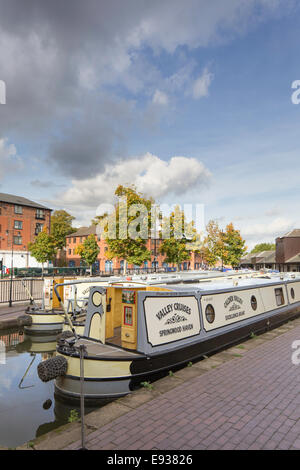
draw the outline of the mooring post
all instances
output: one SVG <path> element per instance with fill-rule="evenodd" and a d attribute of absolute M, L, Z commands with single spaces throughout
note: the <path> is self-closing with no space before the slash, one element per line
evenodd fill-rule
<path fill-rule="evenodd" d="M 82 343 L 79 347 L 80 357 L 80 397 L 81 419 L 81 449 L 79 450 L 87 450 L 85 446 L 85 437 L 84 420 L 85 416 L 84 401 L 84 354 L 86 350 L 85 346 Z"/>

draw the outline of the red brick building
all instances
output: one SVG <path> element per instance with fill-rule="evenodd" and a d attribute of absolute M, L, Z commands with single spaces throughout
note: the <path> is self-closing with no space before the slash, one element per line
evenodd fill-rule
<path fill-rule="evenodd" d="M 51 209 L 27 199 L 23 197 L 2 193 L 0 193 L 0 259 L 5 267 L 10 269 L 12 252 L 13 250 L 13 263 L 14 267 L 25 267 L 38 266 L 36 260 L 30 256 L 27 248 L 29 242 L 34 242 L 36 235 L 46 227 L 49 234 L 50 228 Z"/>
<path fill-rule="evenodd" d="M 280 271 L 300 271 L 300 229 L 294 229 L 281 237 L 276 238 L 276 265 Z"/>
<path fill-rule="evenodd" d="M 96 271 L 110 272 L 114 269 L 123 269 L 124 260 L 115 258 L 112 260 L 107 259 L 106 254 L 108 249 L 106 241 L 96 234 L 96 226 L 94 225 L 89 227 L 81 227 L 75 232 L 66 237 L 66 254 L 67 266 L 73 267 L 76 266 L 80 266 L 82 262 L 79 255 L 75 254 L 75 250 L 78 245 L 83 243 L 86 238 L 91 234 L 95 235 L 100 250 L 96 264 Z M 162 268 L 171 267 L 174 265 L 165 263 L 165 256 L 159 253 L 159 248 L 163 240 L 155 239 L 147 239 L 147 249 L 151 251 L 151 260 L 145 262 L 142 267 L 147 268 L 154 268 L 156 262 L 156 268 Z M 192 252 L 190 260 L 182 263 L 181 269 L 185 270 L 194 269 L 200 269 L 202 263 L 201 256 Z M 141 266 L 128 265 L 128 268 L 138 268 Z"/>

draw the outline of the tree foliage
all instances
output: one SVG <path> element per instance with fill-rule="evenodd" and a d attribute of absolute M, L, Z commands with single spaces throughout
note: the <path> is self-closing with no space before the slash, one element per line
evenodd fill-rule
<path fill-rule="evenodd" d="M 147 198 L 136 190 L 134 186 L 127 187 L 119 185 L 114 193 L 118 197 L 118 201 L 115 205 L 115 211 L 111 214 L 104 214 L 93 221 L 101 227 L 108 246 L 108 250 L 105 255 L 109 259 L 116 258 L 123 259 L 130 264 L 135 264 L 139 266 L 144 262 L 151 259 L 151 254 L 146 245 L 148 238 L 151 225 L 151 207 L 154 202 L 152 198 Z"/>
<path fill-rule="evenodd" d="M 223 259 L 225 263 L 230 265 L 234 267 L 238 265 L 241 258 L 245 253 L 247 249 L 245 245 L 245 241 L 241 236 L 239 230 L 235 229 L 232 223 L 229 223 L 226 227 L 226 231 L 222 233 L 221 239 L 223 243 L 222 242 L 223 250 Z"/>
<path fill-rule="evenodd" d="M 66 244 L 66 236 L 72 233 L 75 230 L 72 226 L 72 222 L 75 218 L 64 210 L 58 210 L 53 213 L 51 220 L 51 234 L 53 238 L 58 249 L 62 249 Z"/>
<path fill-rule="evenodd" d="M 251 251 L 251 253 L 258 253 L 264 251 L 268 251 L 275 250 L 275 244 L 273 243 L 259 243 L 258 245 L 257 243 Z"/>
<path fill-rule="evenodd" d="M 184 261 L 190 260 L 190 252 L 192 248 L 188 246 L 196 241 L 196 232 L 193 221 L 187 225 L 185 218 L 184 212 L 180 210 L 180 206 L 176 206 L 173 212 L 167 217 L 163 217 L 161 234 L 163 238 L 168 235 L 164 240 L 160 247 L 159 251 L 166 256 L 165 261 L 169 263 L 175 263 L 177 266 Z"/>
<path fill-rule="evenodd" d="M 216 220 L 210 220 L 206 227 L 207 235 L 204 242 L 205 250 L 205 256 L 207 263 L 211 266 L 215 265 L 217 261 L 222 260 L 223 263 L 233 266 L 237 266 L 241 258 L 246 251 L 245 242 L 240 235 L 240 231 L 235 229 L 232 223 L 227 224 L 225 232 L 219 228 L 219 226 Z"/>
<path fill-rule="evenodd" d="M 93 263 L 97 260 L 98 255 L 100 251 L 99 247 L 96 240 L 95 235 L 91 234 L 84 240 L 83 244 L 78 245 L 75 249 L 75 253 L 80 255 L 83 260 L 91 267 L 91 275 L 92 273 L 92 267 Z"/>
<path fill-rule="evenodd" d="M 33 257 L 40 263 L 44 264 L 46 262 L 51 260 L 55 257 L 56 251 L 56 245 L 54 240 L 52 236 L 47 233 L 47 228 L 45 227 L 42 232 L 38 234 L 34 242 L 28 244 L 28 250 Z"/>
<path fill-rule="evenodd" d="M 222 253 L 224 248 L 221 236 L 221 231 L 218 224 L 216 220 L 210 220 L 206 226 L 206 230 L 207 234 L 204 240 L 204 254 L 206 262 L 210 266 L 214 266 L 218 260 L 222 257 Z"/>

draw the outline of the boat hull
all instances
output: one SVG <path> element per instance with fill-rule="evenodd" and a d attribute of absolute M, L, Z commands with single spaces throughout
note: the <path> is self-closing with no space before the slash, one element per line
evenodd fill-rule
<path fill-rule="evenodd" d="M 300 315 L 300 307 L 290 306 L 280 311 L 243 325 L 226 332 L 219 332 L 213 336 L 204 338 L 192 344 L 165 352 L 150 356 L 140 355 L 130 361 L 113 361 L 107 357 L 99 359 L 87 357 L 84 361 L 84 395 L 87 402 L 94 402 L 105 399 L 112 399 L 124 396 L 130 393 L 144 381 L 152 381 L 166 373 L 170 370 L 174 370 L 190 362 L 199 360 L 202 356 L 214 353 L 249 337 L 253 333 L 261 333 L 286 322 Z M 58 377 L 55 382 L 55 389 L 57 394 L 62 397 L 76 400 L 80 399 L 80 357 L 71 357 L 64 354 L 68 361 L 68 371 L 66 376 Z"/>

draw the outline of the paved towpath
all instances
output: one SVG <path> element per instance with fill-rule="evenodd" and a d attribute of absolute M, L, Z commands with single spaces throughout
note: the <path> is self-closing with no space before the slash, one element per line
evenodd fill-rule
<path fill-rule="evenodd" d="M 300 326 L 298 321 L 298 326 L 277 337 L 263 343 L 251 350 L 240 348 L 233 348 L 238 351 L 235 358 L 184 383 L 116 419 L 88 435 L 87 444 L 88 449 L 217 449 L 300 449 L 300 367 L 293 364 L 291 360 L 292 349 L 291 345 L 294 340 L 300 340 Z M 79 440 L 68 447 L 74 449 L 80 447 Z M 197 368 L 196 364 L 189 369 Z"/>
<path fill-rule="evenodd" d="M 86 447 L 90 449 L 119 450 L 143 449 L 162 450 L 239 449 L 300 449 L 300 365 L 296 366 L 292 362 L 292 343 L 296 340 L 300 341 L 300 317 L 280 327 L 207 358 L 153 383 L 153 390 L 141 389 L 93 412 L 86 416 Z M 80 438 L 80 422 L 69 424 L 36 439 L 32 443 L 18 447 L 24 449 L 77 449 L 81 447 Z"/>

